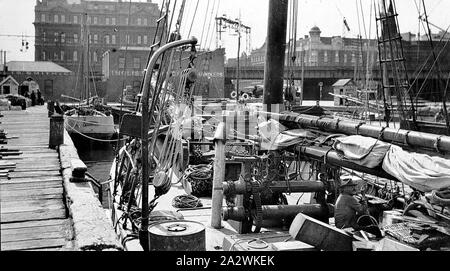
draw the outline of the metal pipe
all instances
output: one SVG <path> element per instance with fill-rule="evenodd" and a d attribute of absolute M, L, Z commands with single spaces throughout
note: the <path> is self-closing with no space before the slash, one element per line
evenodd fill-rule
<path fill-rule="evenodd" d="M 149 92 L 151 85 L 151 80 L 154 68 L 160 56 L 166 51 L 176 47 L 190 44 L 194 45 L 198 43 L 196 38 L 191 38 L 193 39 L 174 41 L 163 46 L 154 53 L 149 62 L 147 67 L 147 71 L 144 78 L 144 82 L 142 88 L 142 112 L 141 135 L 142 144 L 141 148 L 142 162 L 142 218 L 141 227 L 139 233 L 139 237 L 141 245 L 145 251 L 149 251 L 148 233 L 149 219 L 149 200 L 148 190 L 149 180 L 149 169 L 148 161 L 149 147 L 148 145 L 149 141 L 148 134 L 149 130 L 150 112 L 153 112 L 156 104 L 156 99 L 152 100 L 151 106 L 149 109 Z M 152 147 L 149 151 L 153 151 Z"/>
<path fill-rule="evenodd" d="M 264 220 L 274 219 L 293 218 L 300 213 L 307 215 L 320 220 L 325 218 L 327 219 L 334 216 L 334 208 L 332 205 L 308 204 L 303 205 L 266 205 L 262 206 L 262 216 Z M 238 207 L 227 207 L 223 208 L 223 218 L 226 222 L 228 220 L 239 221 L 243 221 L 247 219 L 247 214 L 245 207 L 240 206 Z"/>
<path fill-rule="evenodd" d="M 363 122 L 357 122 L 318 117 L 309 115 L 305 115 L 293 113 L 287 114 L 280 114 L 279 119 L 284 125 L 298 127 L 299 124 L 302 128 L 313 128 L 328 132 L 337 133 L 342 133 L 352 135 L 358 135 L 375 138 L 395 144 L 402 144 L 420 148 L 432 149 L 438 152 L 450 153 L 450 136 L 433 134 L 401 129 L 385 128 L 366 124 Z"/>
<path fill-rule="evenodd" d="M 325 188 L 323 183 L 318 181 L 317 182 L 313 181 L 292 181 L 288 183 L 279 181 L 280 182 L 274 182 L 269 184 L 268 188 L 274 192 L 285 192 L 289 191 L 293 193 L 307 193 L 324 192 Z M 240 180 L 232 183 L 228 182 L 223 183 L 223 190 L 225 194 L 229 193 L 233 193 L 236 195 L 242 195 L 248 192 L 246 181 Z"/>

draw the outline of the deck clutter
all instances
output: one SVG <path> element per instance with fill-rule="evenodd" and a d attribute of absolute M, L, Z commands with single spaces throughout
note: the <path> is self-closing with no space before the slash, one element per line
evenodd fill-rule
<path fill-rule="evenodd" d="M 439 134 L 417 132 L 409 122 L 410 113 L 401 90 L 385 85 L 398 97 L 402 129 L 389 128 L 389 123 L 394 119 L 388 118 L 385 125 L 375 125 L 346 118 L 336 118 L 323 110 L 320 116 L 284 112 L 283 87 L 284 47 L 278 46 L 286 41 L 286 20 L 289 1 L 271 0 L 268 29 L 265 82 L 263 104 L 252 104 L 246 99 L 229 100 L 227 104 L 196 101 L 193 96 L 198 70 L 196 59 L 196 38 L 182 40 L 177 31 L 167 36 L 161 35 L 157 40 L 165 40 L 166 44 L 156 43 L 152 48 L 135 112 L 123 115 L 120 131 L 126 142 L 111 167 L 111 190 L 113 194 L 113 223 L 123 245 L 128 249 L 137 247 L 144 250 L 191 250 L 183 243 L 197 233 L 202 243 L 198 248 L 210 250 L 302 250 L 348 251 L 353 250 L 448 250 L 450 246 L 450 214 L 446 200 L 450 179 L 449 165 L 450 137 Z M 336 219 L 341 213 L 340 199 L 347 194 L 346 214 L 354 223 L 340 227 Z M 173 56 L 183 52 L 191 56 L 176 71 L 171 65 Z M 155 241 L 155 231 L 169 243 L 172 236 L 183 239 L 175 249 L 171 244 L 160 246 L 161 241 Z M 195 222 L 203 224 L 195 231 L 190 231 Z"/>

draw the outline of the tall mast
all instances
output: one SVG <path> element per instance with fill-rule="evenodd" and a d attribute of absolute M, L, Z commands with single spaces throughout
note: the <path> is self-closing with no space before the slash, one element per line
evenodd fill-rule
<path fill-rule="evenodd" d="M 267 106 L 267 111 L 277 113 L 283 106 L 283 86 L 284 64 L 285 59 L 286 37 L 287 20 L 288 10 L 288 0 L 270 0 L 269 3 L 268 29 L 266 59 L 264 77 L 264 95 L 263 104 Z M 279 109 L 277 110 L 277 105 Z"/>
<path fill-rule="evenodd" d="M 83 88 L 84 88 L 81 95 L 83 101 L 83 92 L 85 96 L 84 98 L 87 100 L 88 105 L 89 103 L 89 33 L 87 24 L 87 20 L 88 16 L 86 12 L 84 15 L 82 32 L 84 45 L 83 58 L 83 68 L 82 72 L 84 80 Z"/>

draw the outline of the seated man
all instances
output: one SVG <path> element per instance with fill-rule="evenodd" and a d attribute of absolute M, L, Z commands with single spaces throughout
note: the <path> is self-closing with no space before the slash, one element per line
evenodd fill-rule
<path fill-rule="evenodd" d="M 357 184 L 350 178 L 342 180 L 340 188 L 341 192 L 336 202 L 334 218 L 336 227 L 341 229 L 348 228 L 352 228 L 356 230 L 361 230 L 357 223 L 358 218 L 363 215 L 368 215 L 367 201 L 365 200 L 358 201 L 354 196 L 358 194 L 356 190 Z"/>
<path fill-rule="evenodd" d="M 372 234 L 379 238 L 383 237 L 374 218 L 369 215 L 367 200 L 363 194 L 360 201 L 355 196 L 358 194 L 356 189 L 357 185 L 350 177 L 342 181 L 340 186 L 341 192 L 336 202 L 335 212 L 334 216 L 335 220 L 335 226 L 341 229 L 348 228 L 352 228 L 355 230 L 363 230 Z"/>

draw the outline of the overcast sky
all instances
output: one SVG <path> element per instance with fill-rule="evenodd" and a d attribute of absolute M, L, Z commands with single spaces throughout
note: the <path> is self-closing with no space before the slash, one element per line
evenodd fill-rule
<path fill-rule="evenodd" d="M 208 47 L 213 50 L 216 46 L 214 19 L 217 10 L 218 15 L 226 14 L 230 19 L 241 18 L 242 23 L 252 28 L 252 48 L 260 47 L 264 42 L 267 31 L 268 0 L 199 0 L 197 11 L 194 16 L 197 0 L 187 0 L 184 22 L 181 28 L 183 35 L 187 35 L 194 17 L 193 26 L 190 35 L 202 40 L 202 47 Z M 344 35 L 348 37 L 355 37 L 361 28 L 362 35 L 369 34 L 369 24 L 371 24 L 371 36 L 375 36 L 375 20 L 370 13 L 372 0 L 298 0 L 299 5 L 298 22 L 298 38 L 306 35 L 313 26 L 317 25 L 322 31 L 322 36 L 329 36 Z M 34 60 L 34 38 L 26 38 L 30 43 L 30 49 L 26 52 L 20 52 L 22 37 L 5 37 L 6 34 L 34 36 L 34 7 L 37 0 L 0 0 L 0 49 L 8 51 L 8 60 Z M 399 16 L 400 31 L 418 33 L 419 26 L 417 6 L 423 0 L 396 0 Z M 450 0 L 425 0 L 430 22 L 444 29 L 450 27 Z M 235 57 L 237 50 L 237 37 L 227 33 L 223 33 L 223 44 L 227 51 L 227 57 Z M 351 32 L 344 33 L 343 16 L 347 19 Z M 245 49 L 245 39 L 242 39 L 242 48 Z M 366 32 L 364 30 L 362 14 L 363 12 Z M 432 26 L 433 33 L 440 31 Z M 163 0 L 152 0 L 160 4 Z M 424 33 L 423 27 L 420 33 Z M 360 4 L 363 8 L 361 13 Z M 358 13 L 360 18 L 358 24 Z"/>

